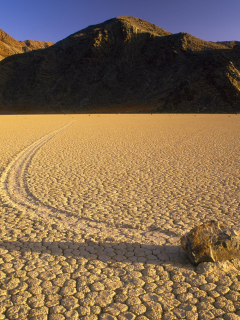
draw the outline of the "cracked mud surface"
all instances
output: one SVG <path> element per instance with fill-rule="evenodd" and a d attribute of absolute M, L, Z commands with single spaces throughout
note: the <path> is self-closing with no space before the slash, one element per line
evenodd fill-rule
<path fill-rule="evenodd" d="M 240 261 L 205 263 L 193 268 L 180 246 L 179 237 L 197 224 L 213 218 L 239 228 L 240 171 L 239 164 L 240 117 L 235 115 L 53 115 L 49 116 L 0 116 L 1 151 L 0 166 L 1 179 L 0 202 L 1 240 L 0 245 L 0 319 L 108 319 L 135 319 L 139 320 L 154 319 L 240 319 Z"/>

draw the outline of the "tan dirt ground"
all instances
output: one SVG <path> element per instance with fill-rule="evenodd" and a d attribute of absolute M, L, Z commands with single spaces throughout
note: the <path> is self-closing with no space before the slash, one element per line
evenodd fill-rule
<path fill-rule="evenodd" d="M 240 170 L 240 115 L 97 115 L 52 115 L 0 116 L 0 174 L 0 218 L 1 224 L 0 255 L 0 319 L 49 319 L 53 320 L 72 319 L 96 320 L 197 319 L 240 319 L 240 259 L 229 262 L 205 263 L 192 267 L 180 245 L 179 237 L 194 226 L 209 219 L 217 219 L 239 230 Z"/>

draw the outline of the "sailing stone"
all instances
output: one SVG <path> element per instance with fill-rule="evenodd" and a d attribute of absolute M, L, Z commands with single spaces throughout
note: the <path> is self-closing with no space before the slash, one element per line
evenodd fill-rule
<path fill-rule="evenodd" d="M 183 248 L 187 253 L 190 260 L 192 264 L 196 265 L 202 262 L 213 262 L 223 260 L 240 259 L 240 236 L 238 232 L 234 229 L 230 229 L 223 223 L 216 221 L 211 220 L 206 222 L 199 226 L 193 228 L 187 233 L 181 237 L 181 244 Z"/>

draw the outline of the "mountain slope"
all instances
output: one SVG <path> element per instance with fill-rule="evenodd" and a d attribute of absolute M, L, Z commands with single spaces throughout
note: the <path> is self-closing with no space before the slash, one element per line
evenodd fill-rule
<path fill-rule="evenodd" d="M 0 30 L 0 60 L 1 60 L 11 55 L 30 51 L 38 49 L 46 48 L 52 45 L 53 44 L 52 42 L 36 41 L 30 40 L 22 41 L 18 41 L 13 38 L 1 29 Z"/>
<path fill-rule="evenodd" d="M 240 112 L 240 43 L 234 41 L 213 43 L 201 40 L 185 33 L 172 34 L 146 21 L 131 17 L 118 17 L 97 25 L 91 26 L 76 33 L 48 48 L 9 57 L 0 62 L 0 112 L 5 113 L 17 112 L 22 113 L 91 112 Z"/>

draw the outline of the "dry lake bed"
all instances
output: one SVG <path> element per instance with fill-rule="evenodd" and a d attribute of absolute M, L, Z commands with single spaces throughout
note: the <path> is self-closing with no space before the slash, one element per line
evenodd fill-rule
<path fill-rule="evenodd" d="M 179 237 L 195 226 L 207 220 L 217 220 L 240 229 L 240 115 L 159 115 L 102 115 L 42 115 L 0 116 L 0 303 L 0 319 L 106 320 L 211 319 L 240 319 L 240 260 L 201 264 L 196 267 L 191 265 L 180 245 Z"/>

